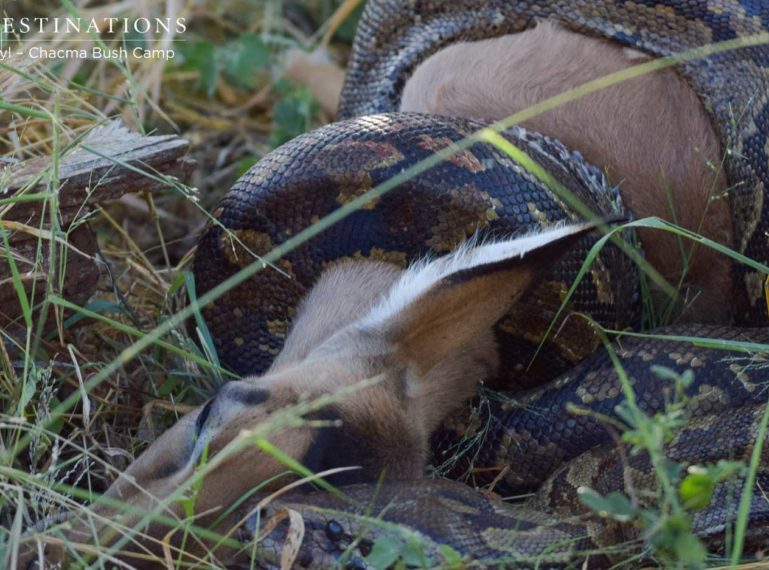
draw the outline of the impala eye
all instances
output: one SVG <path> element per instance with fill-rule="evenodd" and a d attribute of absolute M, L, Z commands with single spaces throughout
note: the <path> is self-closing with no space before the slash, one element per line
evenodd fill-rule
<path fill-rule="evenodd" d="M 215 398 L 212 398 L 204 404 L 203 408 L 200 411 L 196 419 L 195 428 L 195 435 L 199 436 L 202 430 L 209 415 Z"/>

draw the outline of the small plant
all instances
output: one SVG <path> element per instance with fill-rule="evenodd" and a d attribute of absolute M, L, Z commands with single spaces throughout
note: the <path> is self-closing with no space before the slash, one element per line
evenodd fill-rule
<path fill-rule="evenodd" d="M 307 131 L 311 128 L 313 118 L 318 114 L 318 106 L 307 88 L 296 86 L 285 80 L 281 80 L 276 84 L 275 88 L 280 97 L 273 106 L 273 126 L 269 139 L 270 143 L 273 148 Z"/>
<path fill-rule="evenodd" d="M 269 80 L 269 67 L 273 54 L 269 46 L 257 35 L 251 32 L 244 32 L 234 39 L 219 45 L 206 38 L 201 38 L 180 44 L 178 68 L 182 70 L 193 70 L 197 72 L 198 78 L 196 84 L 197 88 L 208 97 L 212 97 L 216 91 L 218 82 L 223 81 L 237 89 L 250 92 L 257 86 Z"/>
<path fill-rule="evenodd" d="M 640 528 L 651 555 L 666 567 L 697 568 L 704 566 L 708 553 L 701 540 L 692 533 L 691 525 L 694 512 L 707 508 L 710 504 L 717 485 L 744 473 L 746 466 L 741 462 L 722 460 L 712 466 L 687 465 L 668 459 L 665 454 L 665 448 L 687 421 L 686 407 L 689 400 L 685 392 L 695 377 L 690 369 L 681 374 L 666 368 L 655 366 L 651 369 L 658 377 L 669 380 L 672 387 L 672 398 L 668 400 L 664 411 L 651 416 L 646 415 L 635 403 L 634 398 L 627 398 L 616 410 L 617 414 L 626 424 L 620 440 L 629 445 L 631 455 L 647 454 L 657 482 L 658 490 L 652 491 L 654 500 L 639 500 L 640 491 L 634 490 L 633 496 L 615 492 L 602 496 L 586 486 L 579 489 L 580 500 L 588 507 L 600 515 L 625 524 L 632 524 Z M 615 357 L 615 365 L 624 384 L 628 381 Z"/>

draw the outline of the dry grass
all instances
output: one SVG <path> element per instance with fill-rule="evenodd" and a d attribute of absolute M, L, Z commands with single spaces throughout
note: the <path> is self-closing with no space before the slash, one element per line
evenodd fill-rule
<path fill-rule="evenodd" d="M 157 344 L 121 364 L 124 352 L 137 338 L 126 330 L 150 331 L 186 304 L 184 277 L 190 270 L 195 244 L 211 210 L 239 175 L 281 141 L 328 121 L 305 91 L 284 83 L 282 58 L 289 48 L 318 46 L 338 3 L 324 0 L 300 2 L 254 1 L 80 2 L 76 5 L 66 2 L 14 2 L 4 7 L 9 17 L 76 16 L 89 19 L 152 17 L 184 18 L 188 29 L 181 35 L 144 36 L 141 46 L 176 50 L 174 59 L 89 60 L 71 58 L 61 61 L 17 56 L 0 62 L 0 154 L 5 168 L 0 187 L 16 163 L 36 158 L 48 160 L 45 227 L 57 231 L 56 164 L 80 136 L 109 117 L 119 117 L 133 130 L 148 133 L 177 133 L 189 141 L 197 165 L 187 188 L 169 188 L 151 195 L 129 195 L 99 207 L 87 218 L 99 239 L 100 280 L 97 293 L 87 307 L 99 315 L 76 326 L 66 326 L 67 314 L 54 304 L 51 311 L 30 312 L 3 331 L 0 354 L 0 447 L 3 453 L 0 480 L 0 525 L 12 533 L 0 532 L 0 560 L 21 529 L 54 515 L 73 503 L 69 492 L 53 490 L 63 484 L 99 494 L 155 437 L 191 407 L 206 399 L 222 381 L 223 372 L 210 364 L 183 326 L 177 326 L 165 339 L 173 349 Z M 65 262 L 72 247 L 63 242 L 48 256 L 39 250 L 34 263 L 45 286 L 45 297 L 28 299 L 31 306 L 60 294 L 59 285 L 43 268 Z M 96 42 L 87 33 L 62 35 L 48 31 L 25 38 L 27 52 L 34 47 L 88 49 Z M 10 197 L 0 188 L 0 224 L 10 229 L 3 216 L 40 188 L 29 187 Z M 117 369 L 86 394 L 85 384 L 116 361 Z M 350 41 L 334 39 L 329 48 L 343 63 Z M 116 35 L 101 40 L 111 49 L 138 38 Z M 74 395 L 81 401 L 64 414 L 59 403 Z M 231 61 L 240 49 L 241 61 Z"/>
<path fill-rule="evenodd" d="M 174 323 L 167 335 L 134 355 L 132 347 L 138 336 L 166 322 L 186 304 L 185 276 L 189 275 L 196 239 L 214 206 L 241 173 L 278 143 L 329 120 L 305 92 L 283 82 L 283 55 L 292 47 L 325 45 L 343 64 L 351 38 L 343 20 L 354 3 L 331 0 L 195 2 L 188 0 L 71 4 L 66 0 L 62 3 L 15 2 L 5 8 L 11 16 L 78 15 L 85 18 L 156 16 L 186 19 L 188 30 L 182 35 L 144 39 L 148 48 L 179 49 L 175 60 L 132 60 L 126 65 L 110 61 L 12 59 L 0 62 L 0 152 L 6 165 L 38 157 L 52 161 L 48 189 L 55 188 L 55 164 L 81 134 L 110 117 L 118 116 L 132 129 L 144 132 L 174 132 L 189 140 L 197 166 L 188 187 L 172 187 L 150 196 L 129 195 L 97 209 L 88 219 L 99 237 L 101 273 L 98 292 L 87 308 L 96 314 L 83 326 L 68 326 L 61 304 L 51 302 L 59 292 L 56 279 L 46 279 L 42 258 L 36 259 L 47 295 L 29 303 L 50 303 L 52 313 L 27 311 L 16 327 L 6 327 L 0 347 L 0 452 L 0 540 L 0 560 L 16 545 L 22 529 L 58 515 L 64 509 L 83 510 L 82 500 L 104 491 L 119 473 L 161 432 L 192 407 L 206 399 L 227 376 L 198 345 L 183 324 Z M 31 39 L 26 49 L 38 45 L 78 48 L 91 45 L 93 38 L 68 36 L 66 44 L 56 34 L 42 33 Z M 0 192 L 0 226 L 7 209 L 19 204 L 24 193 L 9 197 Z M 49 225 L 56 229 L 56 193 L 46 198 Z M 49 265 L 68 258 L 68 244 L 53 247 Z M 111 47 L 119 47 L 126 38 L 118 36 L 104 40 Z M 67 401 L 78 402 L 70 411 L 61 405 Z"/>

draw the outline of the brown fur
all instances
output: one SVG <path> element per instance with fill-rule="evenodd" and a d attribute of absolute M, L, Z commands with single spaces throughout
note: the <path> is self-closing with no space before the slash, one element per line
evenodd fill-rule
<path fill-rule="evenodd" d="M 725 198 L 710 200 L 725 193 L 726 179 L 719 167 L 723 158 L 717 135 L 695 92 L 672 70 L 663 70 L 604 89 L 525 121 L 524 126 L 558 139 L 571 148 L 580 151 L 587 161 L 603 168 L 612 184 L 619 184 L 624 201 L 637 218 L 659 216 L 728 246 L 733 242 L 729 204 Z M 405 86 L 400 110 L 417 111 L 477 119 L 498 120 L 583 83 L 632 66 L 645 59 L 640 53 L 561 29 L 550 22 L 541 22 L 534 28 L 521 33 L 477 42 L 453 44 L 437 53 L 420 65 Z M 690 287 L 684 319 L 701 322 L 724 322 L 730 320 L 730 260 L 706 247 L 696 247 L 686 281 Z M 681 251 L 676 238 L 665 232 L 641 230 L 641 237 L 648 261 L 675 285 L 684 270 Z M 693 243 L 684 239 L 683 245 L 687 254 Z M 672 194 L 672 207 L 667 194 Z"/>

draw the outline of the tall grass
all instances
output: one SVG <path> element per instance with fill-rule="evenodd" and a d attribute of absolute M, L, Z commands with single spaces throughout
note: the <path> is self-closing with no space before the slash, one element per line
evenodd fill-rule
<path fill-rule="evenodd" d="M 306 92 L 280 80 L 280 54 L 289 47 L 327 45 L 344 53 L 349 43 L 332 39 L 355 3 L 317 0 L 291 20 L 280 12 L 280 2 L 229 2 L 201 4 L 184 0 L 143 4 L 76 5 L 64 0 L 59 13 L 87 17 L 150 14 L 189 18 L 191 33 L 182 38 L 161 38 L 156 47 L 174 45 L 180 57 L 176 61 L 70 62 L 15 60 L 0 63 L 0 143 L 9 166 L 21 160 L 44 157 L 51 166 L 13 196 L 0 191 L 0 222 L 4 254 L 22 317 L 1 331 L 0 356 L 2 412 L 0 419 L 0 557 L 14 562 L 25 529 L 46 518 L 52 523 L 38 537 L 49 544 L 63 543 L 62 527 L 54 519 L 63 510 L 85 518 L 98 517 L 91 504 L 110 503 L 99 495 L 147 444 L 183 414 L 206 399 L 230 375 L 221 368 L 200 316 L 200 309 L 334 223 L 453 154 L 482 141 L 498 145 L 522 163 L 526 160 L 497 135 L 501 130 L 591 92 L 685 60 L 768 41 L 766 36 L 740 39 L 653 61 L 591 82 L 511 116 L 409 168 L 301 232 L 204 295 L 197 296 L 189 273 L 195 236 L 209 219 L 207 214 L 236 177 L 278 143 L 324 121 Z M 119 116 L 134 129 L 145 132 L 176 131 L 191 139 L 199 166 L 191 187 L 170 183 L 167 191 L 154 196 L 128 197 L 97 209 L 87 217 L 100 239 L 99 262 L 103 269 L 97 294 L 86 307 L 78 307 L 63 296 L 61 279 L 72 247 L 60 225 L 58 164 L 78 146 L 82 133 L 113 116 Z M 111 506 L 139 520 L 127 527 L 119 520 L 102 520 L 122 537 L 111 545 L 81 545 L 70 553 L 84 564 L 94 557 L 120 565 L 117 555 L 154 520 L 163 522 L 193 540 L 204 539 L 226 546 L 232 539 L 195 526 L 193 518 L 181 521 L 165 515 L 165 507 L 190 495 L 206 474 L 244 447 L 256 445 L 304 477 L 314 477 L 267 442 L 269 433 L 301 422 L 305 414 L 347 394 L 343 392 L 284 411 L 250 433 L 240 435 L 219 454 L 205 462 L 187 482 L 147 513 L 118 502 Z M 39 271 L 44 294 L 29 293 L 8 239 L 17 228 L 3 218 L 8 210 L 29 202 L 40 203 L 45 213 L 36 231 L 36 254 L 31 265 Z M 698 236 L 656 220 L 641 220 L 633 224 L 673 232 L 717 249 L 764 272 L 769 269 Z M 741 560 L 740 539 L 749 516 L 743 499 L 731 563 Z M 181 563 L 182 554 L 164 542 L 167 565 Z M 764 434 L 763 430 L 748 472 L 756 475 Z M 29 46 L 59 40 L 51 33 L 31 37 Z M 152 41 L 148 38 L 115 37 L 110 45 Z M 675 290 L 649 268 L 650 277 L 674 296 Z M 191 335 L 184 321 L 196 318 L 197 328 Z M 95 39 L 84 35 L 68 47 Z M 215 553 L 197 563 L 211 565 Z"/>

